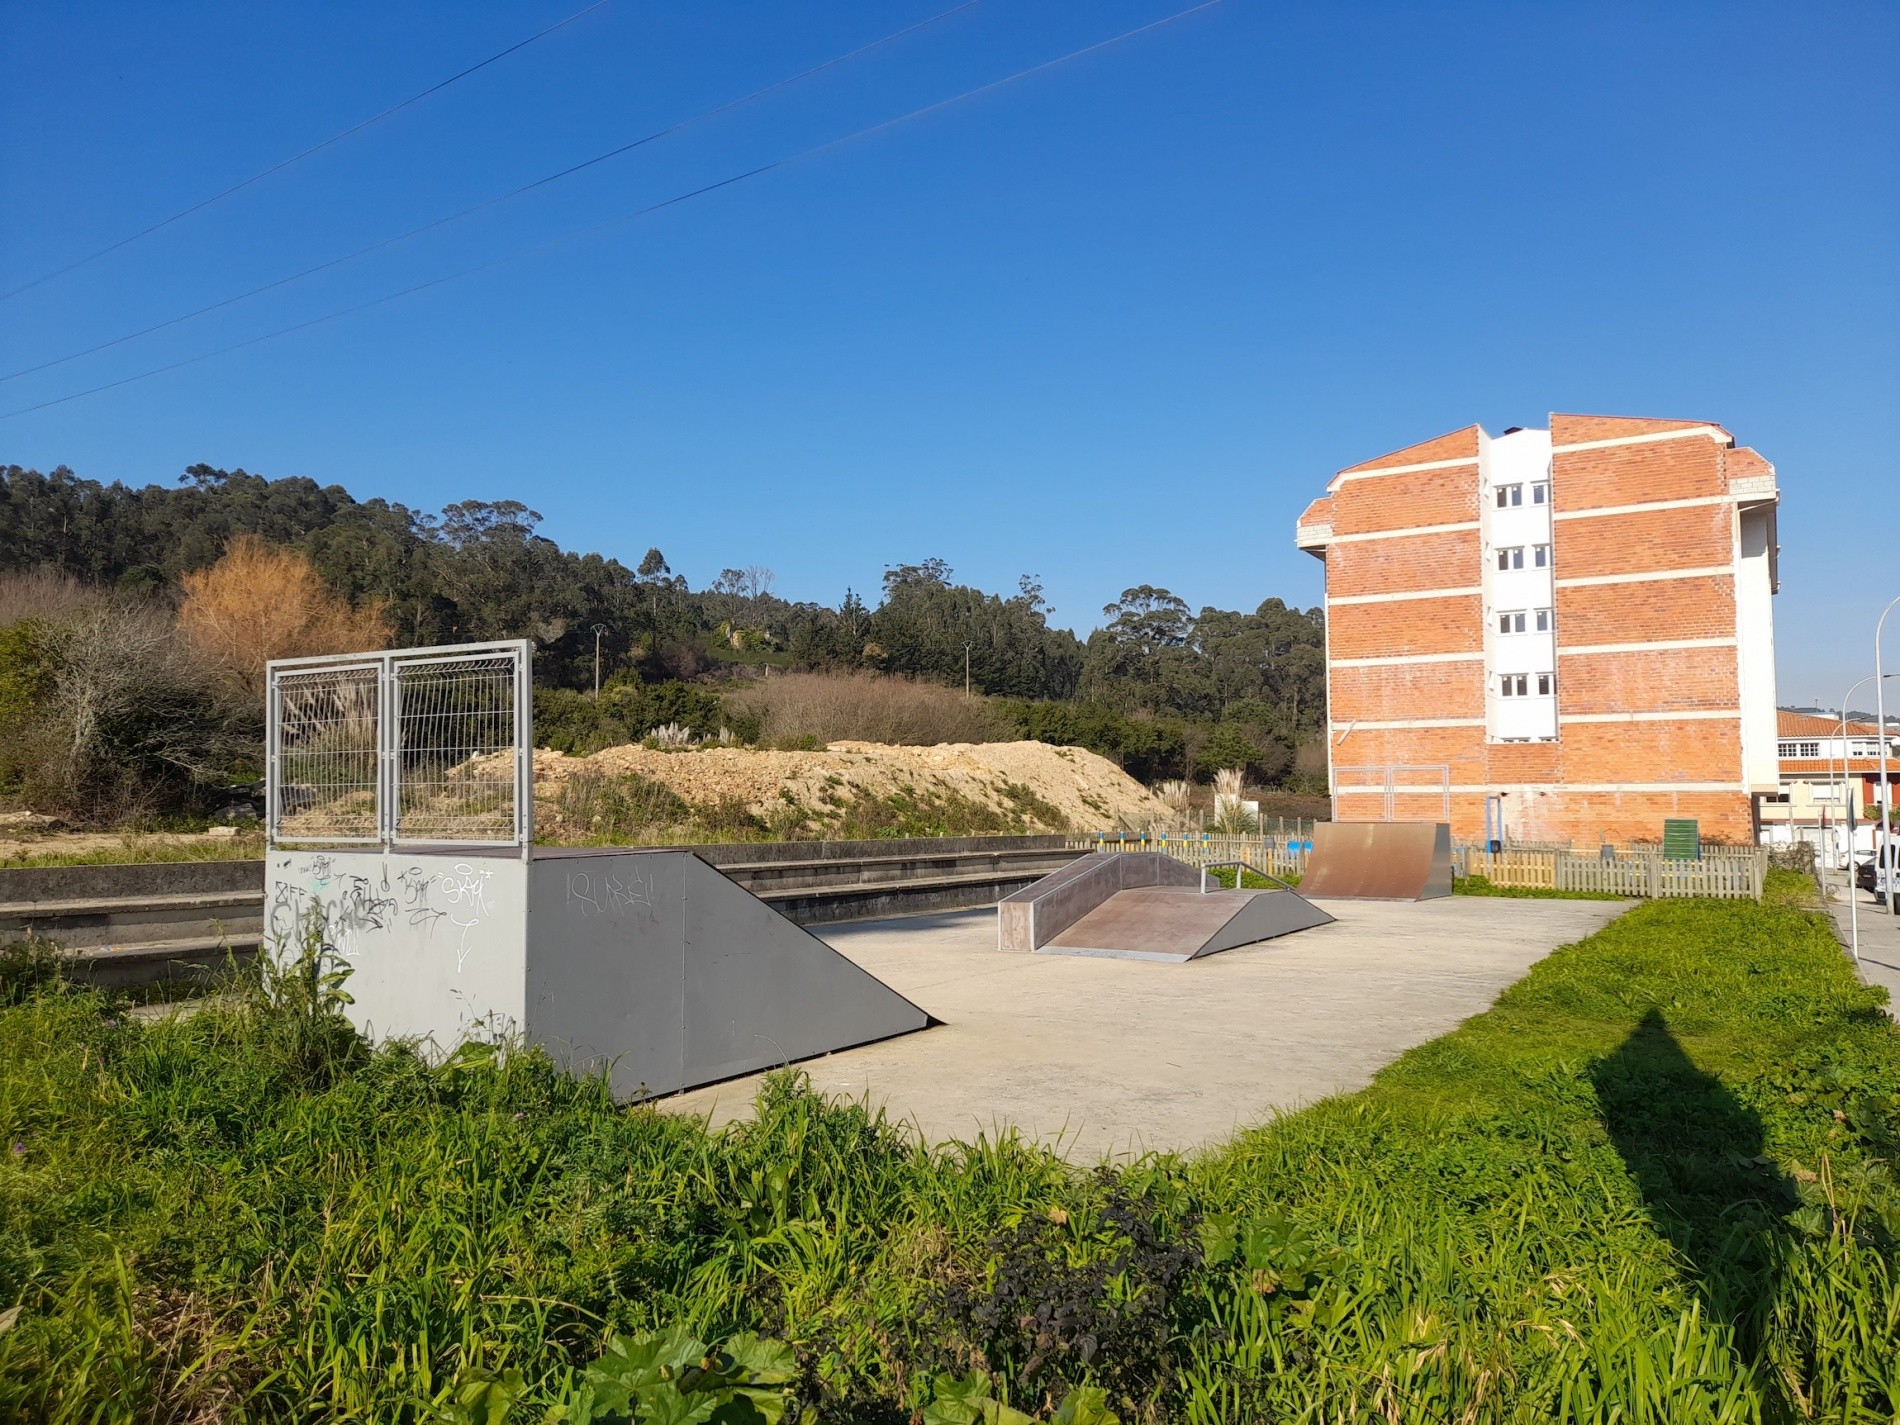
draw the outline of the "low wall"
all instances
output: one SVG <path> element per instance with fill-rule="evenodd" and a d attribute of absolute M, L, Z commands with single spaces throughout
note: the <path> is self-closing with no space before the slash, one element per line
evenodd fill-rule
<path fill-rule="evenodd" d="M 218 861 L 83 865 L 0 870 L 0 904 L 116 899 L 151 895 L 217 893 L 253 889 L 263 896 L 265 862 L 261 859 Z"/>

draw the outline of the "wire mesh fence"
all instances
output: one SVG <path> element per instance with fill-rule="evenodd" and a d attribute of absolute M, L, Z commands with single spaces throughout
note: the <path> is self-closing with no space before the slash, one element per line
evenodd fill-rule
<path fill-rule="evenodd" d="M 380 840 L 380 681 L 378 665 L 285 669 L 274 675 L 272 692 L 275 714 L 272 731 L 275 768 L 271 817 L 272 832 L 290 840 L 373 842 Z"/>
<path fill-rule="evenodd" d="M 361 654 L 333 660 L 305 659 L 274 662 L 269 668 L 268 829 L 273 842 L 527 846 L 532 834 L 530 646 L 526 642 Z"/>
<path fill-rule="evenodd" d="M 396 840 L 443 842 L 486 842 L 511 840 L 517 823 L 521 752 L 516 745 L 516 659 L 504 654 L 395 664 L 397 723 Z"/>

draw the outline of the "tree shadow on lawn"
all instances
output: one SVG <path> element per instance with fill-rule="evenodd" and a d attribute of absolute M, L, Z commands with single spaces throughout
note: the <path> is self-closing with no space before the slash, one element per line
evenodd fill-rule
<path fill-rule="evenodd" d="M 1592 1065 L 1591 1074 L 1607 1130 L 1640 1190 L 1652 1222 L 1686 1262 L 1711 1319 L 1729 1323 L 1744 1361 L 1756 1361 L 1774 1296 L 1777 1240 L 1786 1229 L 1786 1215 L 1799 1204 L 1793 1185 L 1765 1155 L 1762 1121 L 1716 1078 L 1697 1069 L 1657 1011 L 1651 1009 L 1617 1051 Z"/>

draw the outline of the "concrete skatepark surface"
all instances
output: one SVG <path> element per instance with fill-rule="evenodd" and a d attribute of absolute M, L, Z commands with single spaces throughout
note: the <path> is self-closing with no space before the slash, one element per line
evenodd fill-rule
<path fill-rule="evenodd" d="M 944 1023 L 924 1031 L 807 1061 L 801 1066 L 819 1092 L 881 1106 L 933 1142 L 971 1137 L 1009 1123 L 1080 1162 L 1150 1150 L 1190 1150 L 1332 1093 L 1360 1088 L 1390 1060 L 1480 1012 L 1549 950 L 1588 935 L 1627 909 L 1628 902 L 1455 897 L 1414 903 L 1319 902 L 1335 923 L 1183 964 L 1000 952 L 993 909 L 825 927 L 821 938 Z M 714 1126 L 750 1113 L 758 1074 L 659 1100 L 662 1110 L 706 1116 Z"/>

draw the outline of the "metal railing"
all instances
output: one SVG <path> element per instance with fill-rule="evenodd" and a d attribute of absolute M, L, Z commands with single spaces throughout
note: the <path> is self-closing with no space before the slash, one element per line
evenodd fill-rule
<path fill-rule="evenodd" d="M 526 854 L 533 835 L 531 643 L 514 641 L 271 661 L 267 669 L 267 834 L 270 844 L 514 847 Z"/>
<path fill-rule="evenodd" d="M 1192 866 L 1225 866 L 1241 863 L 1248 869 L 1278 878 L 1301 875 L 1311 847 L 1310 837 L 1295 834 L 1244 836 L 1203 833 L 1165 833 L 1131 834 L 1108 833 L 1097 836 L 1071 838 L 1069 849 L 1107 853 L 1127 851 L 1161 851 Z"/>

